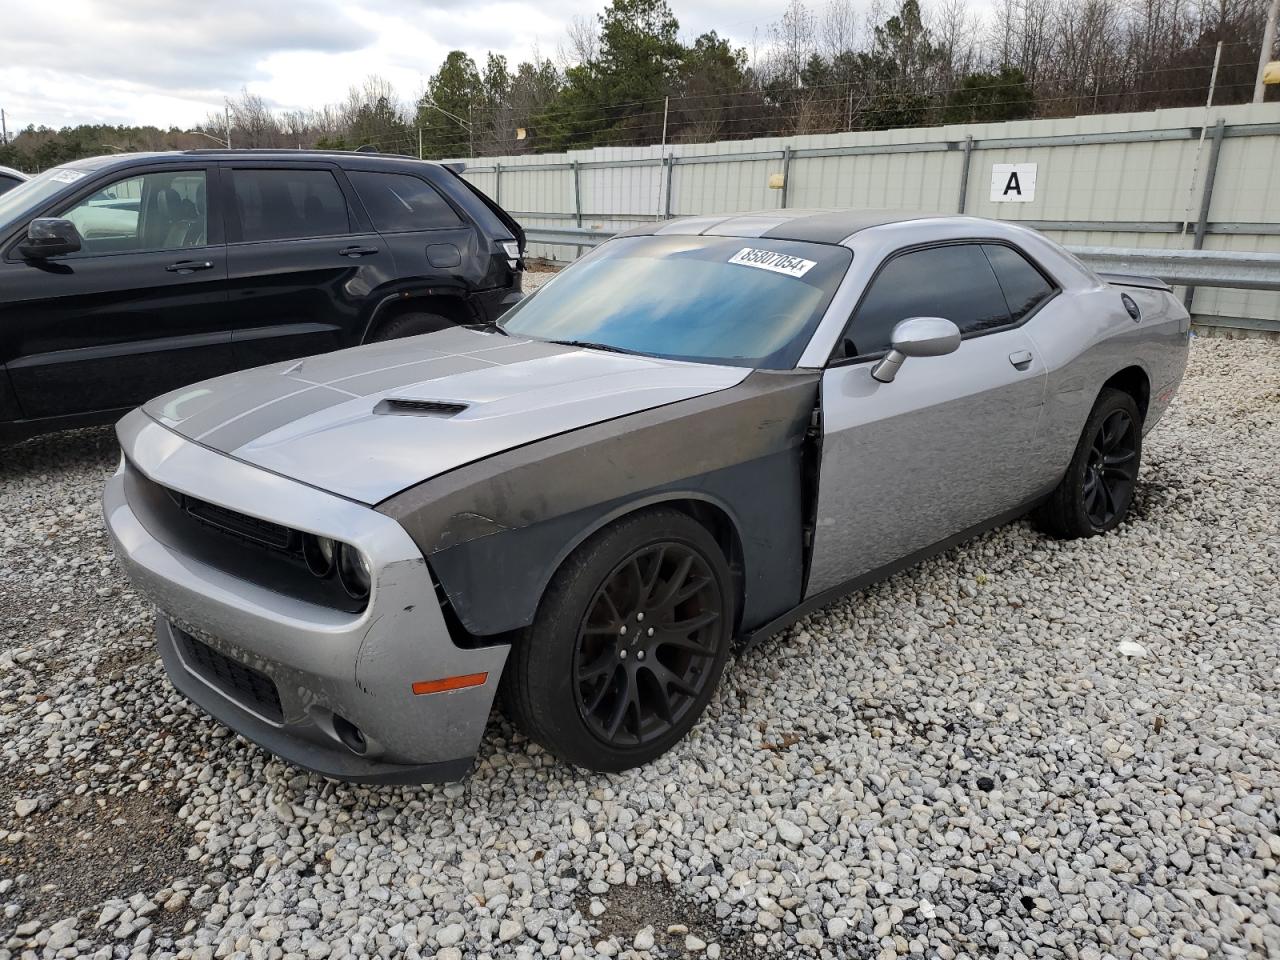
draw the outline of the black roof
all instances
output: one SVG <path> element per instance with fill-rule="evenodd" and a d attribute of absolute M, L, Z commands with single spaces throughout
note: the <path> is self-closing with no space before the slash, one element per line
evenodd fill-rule
<path fill-rule="evenodd" d="M 830 210 L 776 209 L 727 215 L 697 216 L 645 225 L 626 232 L 631 235 L 672 234 L 738 237 L 757 237 L 838 244 L 860 231 L 885 224 L 949 216 L 945 214 L 905 210 Z"/>

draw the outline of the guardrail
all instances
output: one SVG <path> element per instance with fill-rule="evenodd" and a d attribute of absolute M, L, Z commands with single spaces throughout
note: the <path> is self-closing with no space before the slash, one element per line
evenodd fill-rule
<path fill-rule="evenodd" d="M 1216 287 L 1252 290 L 1280 290 L 1280 254 L 1222 251 L 1067 246 L 1068 250 L 1100 272 L 1130 273 L 1154 276 L 1172 285 Z M 579 247 L 593 247 L 616 235 L 616 231 L 581 228 L 530 228 L 525 231 L 528 242 Z"/>

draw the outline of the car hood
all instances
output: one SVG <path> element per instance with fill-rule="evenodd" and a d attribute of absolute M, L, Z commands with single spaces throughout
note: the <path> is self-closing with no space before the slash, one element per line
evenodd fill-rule
<path fill-rule="evenodd" d="M 143 407 L 149 416 L 188 439 L 260 467 L 367 504 L 377 503 L 417 483 L 460 466 L 545 437 L 735 386 L 750 372 L 745 368 L 680 362 L 573 347 L 457 327 L 423 336 L 375 344 L 222 376 L 156 398 Z"/>

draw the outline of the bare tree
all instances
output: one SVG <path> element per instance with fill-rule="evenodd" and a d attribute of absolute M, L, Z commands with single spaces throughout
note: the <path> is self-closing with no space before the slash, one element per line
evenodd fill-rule
<path fill-rule="evenodd" d="M 592 63 L 599 58 L 601 41 L 599 23 L 595 17 L 575 15 L 570 22 L 565 40 L 557 47 L 557 56 L 561 69 Z"/>
<path fill-rule="evenodd" d="M 815 35 L 815 19 L 802 0 L 790 0 L 782 18 L 772 29 L 776 62 L 775 70 L 777 75 L 796 87 L 801 85 L 801 73 L 810 56 L 816 52 Z"/>
<path fill-rule="evenodd" d="M 264 98 L 259 95 L 250 93 L 246 86 L 235 99 L 227 99 L 226 106 L 229 110 L 234 140 L 237 146 L 252 148 L 259 148 L 280 146 L 280 127 Z"/>

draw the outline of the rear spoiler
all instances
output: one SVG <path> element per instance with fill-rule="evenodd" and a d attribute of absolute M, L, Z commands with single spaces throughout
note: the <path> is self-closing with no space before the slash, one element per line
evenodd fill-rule
<path fill-rule="evenodd" d="M 526 243 L 525 232 L 515 219 L 482 191 L 462 176 L 467 164 L 460 162 L 439 164 L 452 174 L 473 194 L 509 229 L 517 241 L 521 253 L 525 251 Z"/>
<path fill-rule="evenodd" d="M 1099 272 L 1098 276 L 1105 281 L 1113 285 L 1133 287 L 1166 291 L 1170 291 L 1171 287 L 1161 279 L 1149 276 L 1129 274 Z"/>

